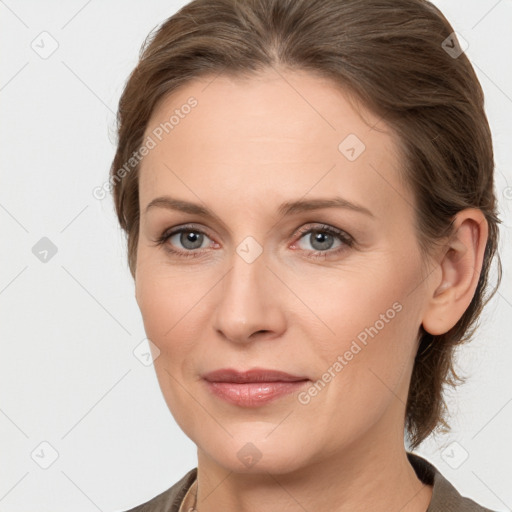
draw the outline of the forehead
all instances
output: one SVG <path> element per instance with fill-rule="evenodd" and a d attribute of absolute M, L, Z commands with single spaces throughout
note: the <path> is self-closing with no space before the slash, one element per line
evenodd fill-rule
<path fill-rule="evenodd" d="M 166 189 L 179 190 L 189 196 L 191 190 L 202 198 L 216 192 L 222 195 L 230 191 L 244 194 L 249 198 L 265 190 L 267 199 L 272 195 L 297 198 L 307 193 L 334 191 L 351 194 L 354 200 L 366 195 L 366 201 L 384 207 L 400 188 L 397 169 L 398 158 L 394 135 L 384 121 L 359 105 L 357 109 L 343 90 L 330 80 L 302 71 L 280 71 L 268 70 L 255 76 L 241 78 L 224 75 L 204 77 L 192 81 L 166 97 L 156 108 L 148 124 L 145 135 L 154 139 L 155 146 L 144 158 L 141 165 L 141 204 L 147 203 L 153 195 Z"/>

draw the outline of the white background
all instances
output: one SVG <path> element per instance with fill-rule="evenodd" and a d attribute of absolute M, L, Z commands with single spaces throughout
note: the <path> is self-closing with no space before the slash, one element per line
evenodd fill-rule
<path fill-rule="evenodd" d="M 144 366 L 132 352 L 146 338 L 127 265 L 124 240 L 116 221 L 110 195 L 101 201 L 94 199 L 92 189 L 105 183 L 114 151 L 115 110 L 123 85 L 137 60 L 139 48 L 148 33 L 186 2 L 140 1 L 23 1 L 0 1 L 2 60 L 0 65 L 1 149 L 0 217 L 2 228 L 0 287 L 0 454 L 0 512 L 124 510 L 146 501 L 171 486 L 196 464 L 196 448 L 177 426 L 164 402 L 152 366 Z M 459 369 L 470 379 L 450 397 L 453 433 L 426 441 L 417 452 L 433 462 L 461 493 L 496 511 L 511 510 L 512 410 L 512 343 L 510 337 L 512 312 L 511 259 L 512 159 L 512 2 L 508 0 L 439 1 L 434 1 L 469 45 L 467 51 L 486 93 L 486 107 L 494 137 L 497 190 L 503 222 L 501 248 L 504 270 L 502 287 L 487 309 L 476 339 L 459 354 Z M 45 264 L 32 253 L 33 246 L 45 236 L 57 247 L 57 253 Z M 30 47 L 44 37 L 47 50 L 52 40 L 39 34 L 45 30 L 58 42 L 58 49 L 45 60 Z M 59 457 L 46 469 L 39 467 L 50 462 L 54 449 Z"/>

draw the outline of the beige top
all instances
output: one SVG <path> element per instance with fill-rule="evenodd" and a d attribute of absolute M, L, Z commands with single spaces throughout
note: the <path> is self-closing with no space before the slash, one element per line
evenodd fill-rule
<path fill-rule="evenodd" d="M 180 507 L 178 512 L 195 512 L 194 505 L 195 497 L 197 489 L 197 479 L 195 479 L 193 483 L 189 488 L 183 499 Z"/>
<path fill-rule="evenodd" d="M 496 512 L 489 509 L 482 507 L 469 498 L 461 496 L 454 486 L 428 461 L 416 454 L 407 451 L 407 456 L 419 479 L 424 483 L 433 486 L 432 499 L 426 512 Z M 197 468 L 193 468 L 171 487 L 149 501 L 125 512 L 193 512 L 193 507 L 197 485 Z"/>

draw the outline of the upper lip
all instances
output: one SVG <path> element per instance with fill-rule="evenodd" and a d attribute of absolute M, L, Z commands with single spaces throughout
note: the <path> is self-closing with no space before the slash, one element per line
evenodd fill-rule
<path fill-rule="evenodd" d="M 262 382 L 278 382 L 283 381 L 288 382 L 308 380 L 307 377 L 294 375 L 284 372 L 275 370 L 260 368 L 255 368 L 245 371 L 240 371 L 228 368 L 223 368 L 208 373 L 202 376 L 204 379 L 210 382 L 226 382 L 239 383 Z"/>

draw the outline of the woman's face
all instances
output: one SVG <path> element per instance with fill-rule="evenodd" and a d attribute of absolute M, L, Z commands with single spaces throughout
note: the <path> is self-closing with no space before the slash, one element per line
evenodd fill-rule
<path fill-rule="evenodd" d="M 399 180 L 394 141 L 384 122 L 366 113 L 370 126 L 362 120 L 336 85 L 304 72 L 266 72 L 244 81 L 223 76 L 194 81 L 165 99 L 156 109 L 146 131 L 149 150 L 140 167 L 140 234 L 137 253 L 136 295 L 147 335 L 154 345 L 155 366 L 162 393 L 177 423 L 198 446 L 200 455 L 228 470 L 286 472 L 343 453 L 375 455 L 403 443 L 403 420 L 409 382 L 429 286 L 414 232 L 414 198 Z M 284 394 L 272 394 L 279 384 L 207 384 L 204 375 L 225 368 L 241 371 L 260 368 L 283 371 L 308 381 L 286 385 Z M 180 208 L 170 200 L 190 203 L 189 208 Z M 164 235 L 170 235 L 160 245 L 155 242 Z M 211 391 L 224 388 L 224 397 Z"/>

